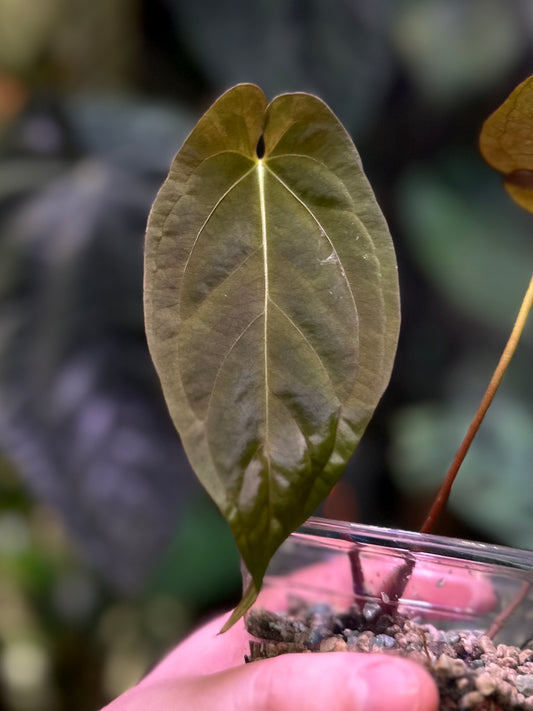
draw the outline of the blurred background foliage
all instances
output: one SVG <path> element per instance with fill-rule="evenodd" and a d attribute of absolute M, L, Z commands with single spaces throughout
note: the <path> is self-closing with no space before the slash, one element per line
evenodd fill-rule
<path fill-rule="evenodd" d="M 241 81 L 257 82 L 269 94 L 305 89 L 324 97 L 352 133 L 397 245 L 403 301 L 403 330 L 392 384 L 345 476 L 323 508 L 328 516 L 413 528 L 420 525 L 424 508 L 444 473 L 501 352 L 531 272 L 533 221 L 504 194 L 500 179 L 479 157 L 476 140 L 483 121 L 533 68 L 533 7 L 530 0 L 145 0 L 0 0 L 0 449 L 0 711 L 93 710 L 137 680 L 162 653 L 205 615 L 231 605 L 239 595 L 239 562 L 226 526 L 194 480 L 167 415 L 146 348 L 142 315 L 142 243 L 147 212 L 173 156 L 200 113 L 227 87 Z M 439 532 L 533 548 L 533 380 L 531 376 L 532 324 L 469 458 Z"/>

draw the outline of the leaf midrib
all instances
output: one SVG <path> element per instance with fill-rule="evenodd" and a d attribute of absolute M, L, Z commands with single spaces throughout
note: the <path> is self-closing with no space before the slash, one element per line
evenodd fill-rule
<path fill-rule="evenodd" d="M 333 242 L 328 233 L 318 218 L 307 204 L 286 184 L 284 180 L 279 177 L 272 169 L 267 166 L 264 166 L 268 171 L 297 202 L 305 209 L 315 222 L 321 233 L 327 240 L 337 261 L 337 263 L 347 287 L 351 297 L 355 314 L 358 312 L 353 291 L 343 266 Z"/>
<path fill-rule="evenodd" d="M 269 395 L 270 391 L 269 384 L 268 351 L 268 321 L 269 287 L 268 249 L 264 177 L 265 166 L 262 159 L 257 162 L 257 171 L 259 192 L 260 208 L 261 233 L 263 256 L 264 286 L 264 308 L 263 312 L 264 324 L 264 368 L 265 390 L 265 447 L 264 452 L 268 465 L 269 476 L 271 471 L 271 457 L 268 449 L 269 429 Z M 269 504 L 270 507 L 270 496 L 268 496 Z"/>
<path fill-rule="evenodd" d="M 290 187 L 277 173 L 268 166 L 266 159 L 259 159 L 228 188 L 220 197 L 212 208 L 199 229 L 190 250 L 183 268 L 182 279 L 186 275 L 190 261 L 202 234 L 207 225 L 221 204 L 236 187 L 257 169 L 261 206 L 262 246 L 264 255 L 265 287 L 265 292 L 268 293 L 267 243 L 266 228 L 266 210 L 264 192 L 264 170 L 268 171 L 279 183 L 308 213 L 315 222 L 321 233 L 327 240 L 332 250 L 351 297 L 354 310 L 357 314 L 357 308 L 354 294 L 336 249 L 327 231 L 311 209 Z M 288 153 L 270 157 L 272 159 L 294 157 L 309 158 L 302 154 Z M 320 161 L 312 159 L 327 170 L 327 166 Z M 244 157 L 251 158 L 239 152 L 234 152 Z M 267 306 L 265 297 L 265 317 L 267 312 Z M 181 313 L 181 296 L 179 309 Z"/>
<path fill-rule="evenodd" d="M 213 382 L 210 401 L 216 387 L 216 383 L 222 367 L 238 342 L 260 316 L 264 315 L 264 345 L 265 399 L 265 432 L 269 431 L 268 394 L 270 393 L 268 367 L 268 321 L 269 303 L 273 304 L 287 319 L 291 325 L 305 341 L 325 372 L 335 391 L 335 386 L 329 370 L 316 349 L 303 332 L 280 305 L 270 298 L 269 290 L 268 255 L 268 240 L 266 220 L 266 204 L 264 179 L 266 171 L 304 208 L 316 223 L 321 233 L 329 243 L 351 297 L 355 313 L 357 313 L 355 298 L 346 274 L 332 241 L 319 219 L 309 207 L 266 163 L 266 159 L 258 159 L 254 165 L 244 173 L 224 192 L 211 209 L 196 236 L 184 266 L 183 277 L 185 276 L 192 254 L 206 226 L 213 216 L 220 205 L 231 192 L 257 168 L 260 205 L 261 237 L 261 247 L 263 254 L 264 286 L 264 303 L 263 314 L 258 314 L 241 332 L 224 356 Z M 255 252 L 251 252 L 230 274 L 237 272 L 249 259 Z M 300 154 L 283 154 L 272 158 L 300 157 Z M 206 418 L 210 409 L 210 404 L 207 405 Z M 265 453 L 269 462 L 270 456 Z M 218 284 L 216 289 L 222 285 Z"/>
<path fill-rule="evenodd" d="M 263 452 L 267 463 L 268 483 L 269 489 L 272 467 L 271 455 L 268 450 L 269 432 L 269 398 L 271 394 L 269 384 L 268 345 L 268 316 L 270 302 L 279 309 L 306 342 L 320 363 L 332 384 L 331 376 L 328 369 L 320 356 L 308 339 L 281 307 L 270 298 L 269 287 L 267 216 L 265 192 L 265 175 L 266 171 L 303 207 L 313 220 L 329 244 L 334 255 L 350 295 L 355 314 L 357 310 L 354 294 L 336 249 L 329 234 L 313 211 L 266 162 L 267 159 L 257 159 L 254 165 L 240 176 L 220 197 L 210 211 L 197 233 L 183 269 L 184 277 L 190 262 L 191 257 L 207 225 L 223 202 L 240 183 L 257 170 L 260 207 L 261 239 L 261 246 L 263 254 L 264 296 L 264 304 L 263 313 L 256 316 L 239 335 L 224 357 L 214 382 L 211 395 L 213 395 L 217 379 L 223 364 L 237 343 L 262 314 L 264 321 L 264 365 L 265 413 L 264 417 L 265 437 L 265 446 Z M 267 499 L 269 510 L 269 520 L 272 520 L 272 499 L 269 492 Z M 298 154 L 286 154 L 282 156 L 272 156 L 272 158 L 298 157 Z M 210 410 L 209 404 L 206 412 Z M 248 261 L 249 255 L 244 261 Z"/>

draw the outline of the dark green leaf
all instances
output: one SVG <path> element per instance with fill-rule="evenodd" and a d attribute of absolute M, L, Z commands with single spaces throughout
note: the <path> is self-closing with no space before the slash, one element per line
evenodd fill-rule
<path fill-rule="evenodd" d="M 322 101 L 305 93 L 279 96 L 268 105 L 260 88 L 247 84 L 230 89 L 205 114 L 179 152 L 154 205 L 148 225 L 145 268 L 145 309 L 148 340 L 168 405 L 195 472 L 227 518 L 254 584 L 247 592 L 248 604 L 258 589 L 271 556 L 284 539 L 313 512 L 337 480 L 354 449 L 388 381 L 396 347 L 399 319 L 396 261 L 387 227 L 363 172 L 356 149 L 336 117 Z M 264 136 L 264 157 L 259 160 L 255 148 Z"/>

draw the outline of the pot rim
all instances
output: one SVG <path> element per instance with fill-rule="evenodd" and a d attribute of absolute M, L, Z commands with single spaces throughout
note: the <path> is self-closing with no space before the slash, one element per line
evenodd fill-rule
<path fill-rule="evenodd" d="M 506 546 L 438 535 L 421 533 L 371 525 L 333 520 L 313 515 L 292 535 L 298 538 L 318 535 L 329 538 L 357 543 L 400 549 L 416 553 L 424 553 L 452 558 L 499 565 L 533 573 L 533 551 L 525 549 L 518 549 Z"/>

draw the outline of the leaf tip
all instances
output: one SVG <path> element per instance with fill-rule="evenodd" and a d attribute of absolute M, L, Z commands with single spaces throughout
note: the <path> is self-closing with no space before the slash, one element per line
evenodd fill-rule
<path fill-rule="evenodd" d="M 244 616 L 255 602 L 258 596 L 258 590 L 251 580 L 242 597 L 241 601 L 233 611 L 227 621 L 226 621 L 218 634 L 222 634 L 226 632 Z"/>

